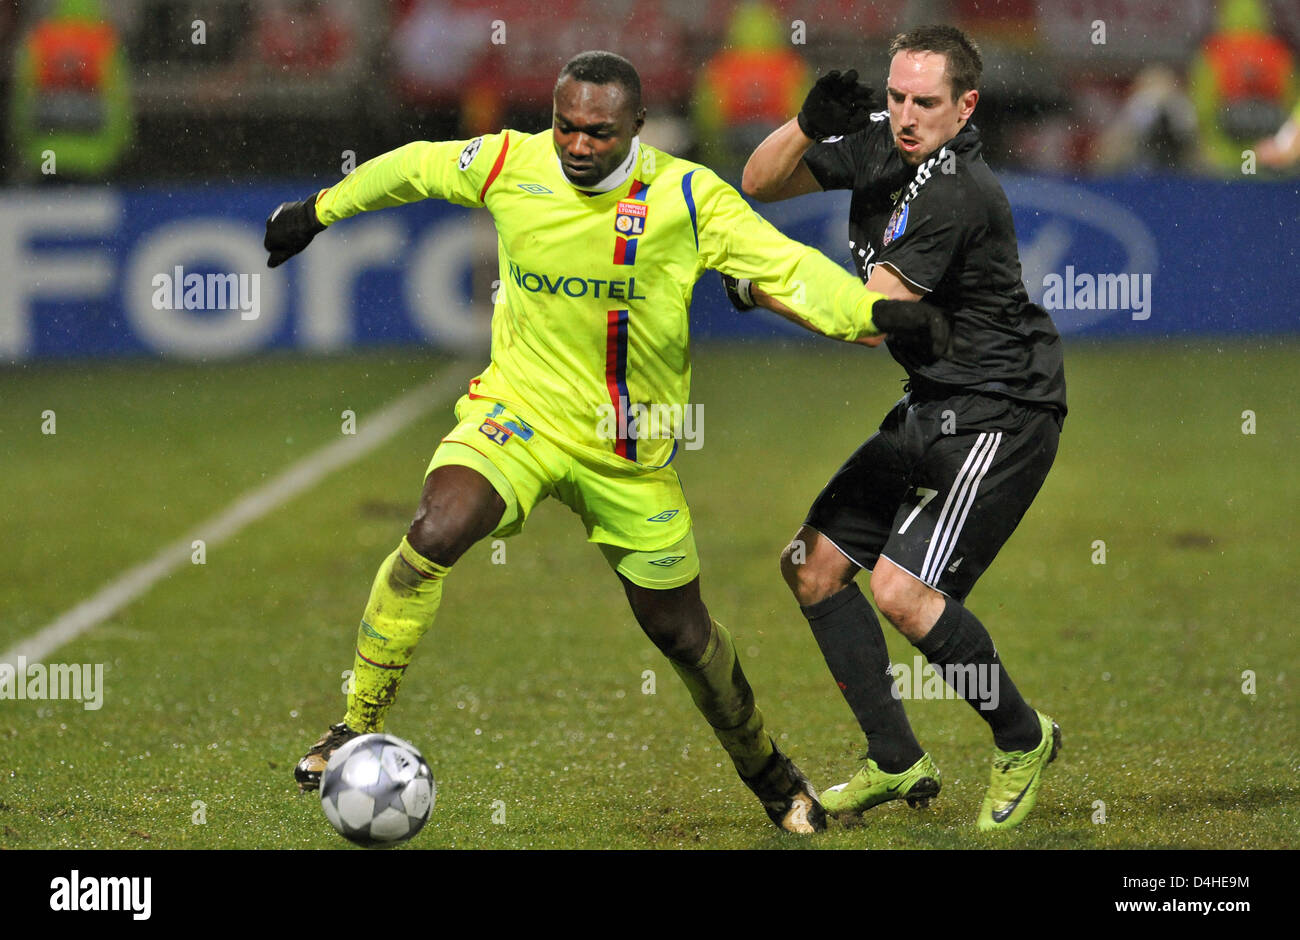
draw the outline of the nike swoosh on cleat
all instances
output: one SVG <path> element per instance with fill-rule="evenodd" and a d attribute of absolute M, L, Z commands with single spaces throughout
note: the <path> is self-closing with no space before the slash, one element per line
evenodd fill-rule
<path fill-rule="evenodd" d="M 993 821 L 997 823 L 1002 823 L 1012 814 L 1022 800 L 1025 794 L 1037 778 L 1037 773 L 1022 791 L 1010 803 L 1005 810 L 993 810 L 991 814 Z"/>
<path fill-rule="evenodd" d="M 904 784 L 900 783 L 886 788 L 886 792 L 896 792 Z"/>

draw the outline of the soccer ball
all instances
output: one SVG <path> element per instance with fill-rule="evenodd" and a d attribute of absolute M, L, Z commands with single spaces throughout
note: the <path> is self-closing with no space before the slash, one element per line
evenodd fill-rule
<path fill-rule="evenodd" d="M 417 749 L 408 742 L 388 734 L 371 733 L 356 737 L 334 752 L 323 773 L 319 790 L 323 810 L 329 821 L 340 834 L 357 844 L 370 847 L 393 845 L 413 838 L 427 822 L 435 800 L 436 785 L 429 767 Z"/>

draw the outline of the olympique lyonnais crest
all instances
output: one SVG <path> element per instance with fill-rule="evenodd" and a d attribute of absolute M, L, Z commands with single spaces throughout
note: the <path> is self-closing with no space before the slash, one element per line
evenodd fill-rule
<path fill-rule="evenodd" d="M 487 417 L 482 423 L 478 430 L 499 445 L 504 445 L 513 435 L 511 431 Z"/>
<path fill-rule="evenodd" d="M 645 203 L 624 200 L 617 203 L 615 220 L 616 240 L 614 264 L 634 264 L 638 236 L 644 234 L 648 207 Z"/>
<path fill-rule="evenodd" d="M 897 238 L 902 236 L 905 230 L 908 217 L 909 203 L 904 203 L 894 210 L 884 231 L 882 242 L 882 247 L 888 245 Z"/>
<path fill-rule="evenodd" d="M 625 237 L 634 237 L 643 234 L 648 207 L 644 204 L 626 201 L 620 201 L 617 205 L 617 212 L 615 222 L 616 232 Z"/>

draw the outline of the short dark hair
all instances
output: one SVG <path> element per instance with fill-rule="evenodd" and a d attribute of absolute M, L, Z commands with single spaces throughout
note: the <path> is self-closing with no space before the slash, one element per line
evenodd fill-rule
<path fill-rule="evenodd" d="M 900 51 L 929 52 L 944 55 L 946 60 L 945 71 L 952 85 L 952 96 L 954 101 L 968 90 L 977 89 L 982 70 L 982 58 L 976 44 L 958 28 L 944 25 L 928 25 L 914 28 L 899 34 L 891 41 L 888 52 L 891 59 Z"/>
<path fill-rule="evenodd" d="M 623 88 L 634 113 L 639 113 L 642 107 L 640 77 L 630 61 L 614 53 L 596 50 L 582 52 L 570 59 L 562 68 L 556 82 L 556 88 L 567 76 L 579 81 L 602 85 L 613 83 Z"/>

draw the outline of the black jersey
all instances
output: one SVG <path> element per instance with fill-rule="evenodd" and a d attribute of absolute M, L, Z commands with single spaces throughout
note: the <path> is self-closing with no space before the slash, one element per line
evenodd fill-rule
<path fill-rule="evenodd" d="M 937 360 L 905 342 L 886 340 L 892 355 L 906 370 L 914 386 L 937 384 L 1059 409 L 1065 414 L 1065 381 L 1060 337 L 1047 311 L 1030 301 L 1023 284 L 1013 220 L 1006 195 L 982 158 L 979 132 L 969 121 L 958 134 L 917 168 L 905 164 L 894 143 L 887 112 L 878 112 L 863 131 L 812 146 L 803 158 L 823 190 L 852 189 L 848 243 L 860 277 L 868 281 L 875 264 L 885 263 L 910 286 L 952 318 L 953 353 Z"/>

